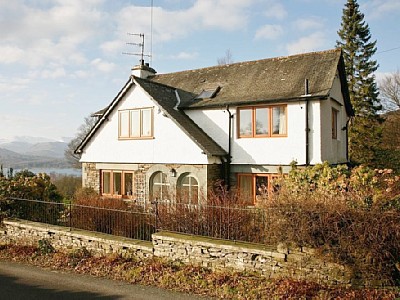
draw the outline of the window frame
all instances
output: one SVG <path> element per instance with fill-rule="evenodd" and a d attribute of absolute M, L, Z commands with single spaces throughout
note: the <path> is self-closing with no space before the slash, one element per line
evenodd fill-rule
<path fill-rule="evenodd" d="M 282 174 L 274 173 L 237 173 L 237 185 L 239 194 L 239 198 L 241 193 L 240 189 L 241 185 L 241 178 L 246 177 L 250 177 L 252 186 L 251 187 L 251 193 L 249 201 L 245 201 L 251 206 L 255 206 L 254 205 L 263 201 L 267 200 L 271 193 L 277 187 L 273 184 L 273 180 L 279 178 L 283 175 Z M 258 194 L 257 193 L 257 177 L 266 177 L 267 179 L 268 186 L 267 187 L 267 197 L 263 199 L 257 199 Z"/>
<path fill-rule="evenodd" d="M 155 171 L 150 177 L 149 183 L 150 195 L 152 201 L 156 198 L 160 198 L 157 200 L 168 200 L 167 197 L 171 187 L 171 183 L 170 183 L 168 174 L 162 171 Z M 156 185 L 160 187 L 161 191 L 160 195 L 155 196 L 154 187 L 155 183 L 154 180 L 158 174 L 161 174 L 161 182 L 157 182 Z M 164 174 L 165 176 L 165 181 L 164 183 L 162 179 Z"/>
<path fill-rule="evenodd" d="M 135 176 L 134 171 L 112 170 L 102 170 L 100 171 L 101 179 L 100 194 L 103 196 L 115 198 L 132 199 L 134 195 L 134 190 L 135 184 L 134 180 Z M 125 178 L 126 173 L 127 174 L 132 174 L 132 190 L 130 195 L 126 193 Z M 116 194 L 115 191 L 115 179 L 114 175 L 117 175 L 115 174 L 120 174 L 120 194 Z M 108 173 L 109 175 L 109 189 L 110 193 L 108 193 L 104 192 L 104 174 L 105 174 Z"/>
<path fill-rule="evenodd" d="M 339 111 L 336 109 L 332 107 L 331 114 L 331 121 L 332 121 L 331 125 L 332 135 L 332 139 L 337 140 L 338 138 L 338 123 Z"/>
<path fill-rule="evenodd" d="M 197 178 L 191 173 L 184 173 L 179 179 L 178 181 L 177 188 L 179 195 L 177 198 L 177 201 L 182 204 L 193 205 L 198 205 L 200 200 L 200 186 L 198 178 Z M 187 195 L 188 197 L 188 202 L 186 202 L 182 201 L 182 190 L 187 187 L 188 191 Z M 184 185 L 183 181 L 187 178 L 189 179 L 189 183 Z M 196 195 L 193 195 L 193 188 L 196 188 Z M 196 184 L 192 184 L 192 180 L 195 180 Z"/>
<path fill-rule="evenodd" d="M 288 120 L 288 115 L 287 104 L 280 104 L 278 105 L 274 105 L 252 106 L 245 106 L 237 108 L 237 138 L 261 138 L 282 137 L 288 137 L 288 130 L 287 126 Z M 285 110 L 285 118 L 284 123 L 285 133 L 279 134 L 273 133 L 273 121 L 274 123 L 273 114 L 273 109 L 278 107 L 283 107 Z M 267 127 L 268 125 L 267 133 L 257 134 L 257 127 L 256 129 L 257 121 L 257 116 L 256 112 L 260 109 L 268 109 L 268 114 Z M 241 111 L 246 111 L 250 110 L 251 114 L 251 134 L 247 135 L 241 135 Z"/>
<path fill-rule="evenodd" d="M 154 138 L 154 107 L 141 107 L 143 108 L 126 109 L 118 111 L 118 139 L 121 140 L 144 139 L 150 139 Z M 132 113 L 135 112 L 139 112 L 139 135 L 133 135 L 132 130 L 133 120 Z M 143 131 L 145 127 L 143 122 L 144 116 L 144 112 L 150 111 L 150 119 L 147 125 L 150 129 L 150 135 L 145 135 Z M 122 124 L 122 120 L 123 120 L 121 116 L 126 113 L 128 114 L 128 135 L 122 135 L 122 132 L 127 130 L 123 130 L 123 126 L 126 126 L 126 124 Z"/>

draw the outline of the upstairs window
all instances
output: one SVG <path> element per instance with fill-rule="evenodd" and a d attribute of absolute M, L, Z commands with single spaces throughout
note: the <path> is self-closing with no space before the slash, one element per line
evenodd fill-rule
<path fill-rule="evenodd" d="M 267 137 L 280 136 L 287 136 L 287 105 L 280 105 L 278 106 L 250 107 L 238 108 L 238 137 L 241 138 Z"/>
<path fill-rule="evenodd" d="M 134 109 L 126 110 L 119 111 L 119 139 L 134 139 L 149 138 L 153 137 L 153 108 L 142 108 L 138 109 Z"/>

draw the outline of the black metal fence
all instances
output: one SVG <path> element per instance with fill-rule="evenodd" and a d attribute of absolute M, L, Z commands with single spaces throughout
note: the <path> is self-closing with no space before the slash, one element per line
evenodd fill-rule
<path fill-rule="evenodd" d="M 10 198 L 0 202 L 0 211 L 3 216 L 10 218 L 15 218 L 85 230 L 93 231 L 142 240 L 151 240 L 151 234 L 162 230 L 203 236 L 224 239 L 257 243 L 266 243 L 268 229 L 267 211 L 263 209 L 228 206 L 194 205 L 170 202 L 154 202 L 145 208 L 136 205 L 126 210 L 122 210 L 66 203 L 49 202 L 16 198 Z"/>

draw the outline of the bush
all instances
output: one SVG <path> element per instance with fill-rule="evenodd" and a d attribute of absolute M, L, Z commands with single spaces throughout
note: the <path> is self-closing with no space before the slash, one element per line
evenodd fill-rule
<path fill-rule="evenodd" d="M 158 227 L 162 230 L 174 231 L 189 234 L 207 236 L 224 239 L 263 243 L 265 241 L 263 231 L 259 228 L 264 226 L 265 219 L 265 215 L 263 210 L 247 207 L 247 202 L 243 202 L 237 193 L 233 191 L 228 191 L 225 187 L 218 182 L 216 188 L 209 191 L 207 198 L 201 197 L 197 204 L 187 204 L 183 201 L 186 195 L 182 194 L 178 195 L 177 201 L 168 202 L 164 201 L 157 203 L 158 221 Z"/>
<path fill-rule="evenodd" d="M 151 234 L 155 232 L 154 222 L 154 215 L 145 212 L 143 208 L 132 203 L 121 199 L 116 199 L 103 198 L 90 189 L 81 189 L 76 194 L 71 210 L 71 226 L 77 228 L 94 231 L 137 239 L 147 240 L 151 240 Z"/>
<path fill-rule="evenodd" d="M 269 240 L 274 243 L 283 242 L 314 247 L 329 255 L 336 261 L 350 265 L 355 273 L 359 273 L 365 278 L 374 276 L 384 280 L 396 281 L 400 279 L 398 265 L 400 261 L 400 212 L 399 207 L 400 179 L 389 170 L 371 170 L 361 166 L 350 170 L 343 166 L 333 167 L 324 164 L 302 169 L 294 168 L 286 178 L 281 179 L 279 192 L 275 193 L 265 209 L 269 212 L 268 234 Z"/>
<path fill-rule="evenodd" d="M 0 177 L 0 205 L 0 209 L 3 216 L 26 219 L 28 220 L 56 224 L 59 222 L 64 211 L 64 207 L 61 203 L 62 197 L 58 192 L 56 186 L 52 184 L 48 175 L 43 173 L 35 174 L 27 170 L 15 174 L 15 176 L 10 178 Z M 16 199 L 28 199 L 33 201 L 22 201 Z"/>

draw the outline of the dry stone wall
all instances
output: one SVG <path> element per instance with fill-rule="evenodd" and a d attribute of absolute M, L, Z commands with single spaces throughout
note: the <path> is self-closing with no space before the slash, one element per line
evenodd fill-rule
<path fill-rule="evenodd" d="M 350 269 L 338 264 L 327 262 L 316 257 L 313 249 L 305 248 L 290 249 L 282 245 L 275 247 L 267 247 L 259 245 L 219 240 L 201 237 L 164 232 L 153 234 L 154 256 L 191 263 L 198 264 L 208 268 L 217 269 L 229 268 L 246 271 L 255 271 L 260 272 L 268 278 L 275 278 L 288 277 L 299 280 L 311 280 L 332 285 L 350 285 L 352 280 L 352 273 Z"/>
<path fill-rule="evenodd" d="M 151 242 L 142 241 L 118 237 L 110 235 L 80 230 L 71 230 L 66 227 L 55 226 L 46 224 L 26 221 L 11 221 L 7 220 L 3 222 L 3 226 L 0 230 L 0 241 L 7 243 L 13 243 L 31 245 L 38 245 L 39 240 L 48 240 L 52 246 L 57 249 L 68 249 L 75 250 L 85 248 L 94 253 L 102 255 L 114 253 L 117 253 L 125 257 L 130 257 L 147 258 L 153 256 L 153 248 Z"/>
<path fill-rule="evenodd" d="M 80 249 L 84 247 L 93 253 L 103 254 L 116 253 L 126 257 L 135 257 L 140 259 L 149 258 L 154 256 L 172 260 L 195 264 L 214 269 L 221 269 L 228 268 L 237 270 L 256 271 L 261 273 L 268 278 L 288 277 L 299 280 L 311 280 L 331 285 L 351 285 L 353 278 L 351 270 L 344 266 L 326 261 L 317 257 L 312 249 L 304 248 L 291 249 L 284 246 L 272 247 L 194 236 L 165 232 L 156 233 L 152 235 L 152 242 L 141 241 L 118 237 L 110 235 L 79 230 L 72 230 L 68 228 L 26 221 L 5 220 L 0 231 L 0 242 L 38 245 L 39 240 L 47 240 L 55 249 Z"/>

